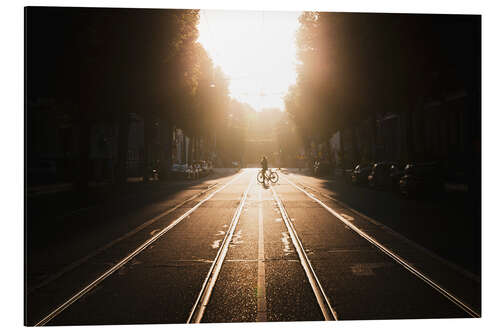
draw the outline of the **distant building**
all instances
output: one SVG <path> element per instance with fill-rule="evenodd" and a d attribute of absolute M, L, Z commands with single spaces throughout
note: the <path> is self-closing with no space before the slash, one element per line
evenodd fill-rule
<path fill-rule="evenodd" d="M 72 118 L 75 106 L 69 103 L 64 103 L 51 99 L 41 99 L 33 101 L 28 101 L 26 119 L 26 154 L 27 186 L 64 182 L 72 182 L 76 175 L 76 168 L 78 156 L 78 129 Z M 118 127 L 116 123 L 103 121 L 92 123 L 90 131 L 90 149 L 89 156 L 91 181 L 101 181 L 113 179 L 117 155 L 117 149 Z M 134 113 L 129 113 L 130 124 L 126 165 L 128 176 L 140 176 L 144 162 L 144 124 L 142 118 Z"/>
<path fill-rule="evenodd" d="M 354 127 L 347 128 L 333 134 L 329 141 L 330 147 L 336 158 L 340 158 L 341 150 L 341 139 L 343 142 L 346 167 L 350 167 L 361 161 L 377 161 L 386 160 L 400 162 L 429 161 L 439 161 L 448 166 L 460 167 L 461 161 L 467 161 L 467 154 L 470 147 L 470 135 L 472 124 L 468 124 L 467 120 L 471 113 L 480 112 L 471 109 L 470 96 L 463 90 L 445 92 L 440 99 L 427 97 L 426 102 L 415 105 L 413 110 L 403 110 L 399 113 L 389 112 L 377 115 L 375 120 L 374 135 L 369 125 L 370 119 L 366 119 L 360 122 Z M 353 150 L 358 152 L 358 160 L 354 159 Z M 353 131 L 357 140 L 353 141 Z"/>

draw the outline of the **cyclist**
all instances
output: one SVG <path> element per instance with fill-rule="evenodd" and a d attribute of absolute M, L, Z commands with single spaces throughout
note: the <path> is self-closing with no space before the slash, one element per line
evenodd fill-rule
<path fill-rule="evenodd" d="M 261 160 L 261 162 L 262 170 L 258 172 L 257 177 L 257 181 L 265 186 L 267 186 L 266 181 L 269 181 L 276 184 L 279 179 L 278 173 L 268 168 L 268 161 L 267 159 L 264 155 Z"/>
<path fill-rule="evenodd" d="M 268 162 L 266 156 L 263 156 L 261 160 L 261 165 L 264 176 L 265 175 L 268 168 Z"/>

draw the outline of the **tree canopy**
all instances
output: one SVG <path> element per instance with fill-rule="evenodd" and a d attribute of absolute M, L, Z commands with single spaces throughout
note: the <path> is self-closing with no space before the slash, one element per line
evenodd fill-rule
<path fill-rule="evenodd" d="M 197 41 L 198 37 L 199 10 L 124 9 L 107 8 L 30 7 L 26 9 L 27 75 L 27 99 L 51 98 L 61 104 L 67 100 L 76 107 L 65 110 L 77 130 L 80 171 L 88 169 L 90 127 L 97 122 L 107 122 L 118 125 L 119 147 L 118 167 L 124 169 L 130 113 L 136 113 L 143 117 L 145 125 L 145 141 L 153 140 L 152 129 L 156 126 L 161 134 L 160 143 L 165 148 L 165 168 L 168 168 L 171 134 L 174 127 L 182 128 L 187 135 L 194 137 L 206 136 L 225 119 L 229 103 L 228 81 L 220 68 L 216 68 L 207 53 Z M 32 116 L 33 110 L 29 109 L 28 116 Z"/>
<path fill-rule="evenodd" d="M 291 86 L 285 100 L 286 110 L 298 124 L 304 137 L 328 137 L 337 130 L 342 129 L 378 112 L 401 112 L 423 96 L 438 95 L 442 89 L 470 86 L 474 78 L 476 67 L 468 65 L 477 63 L 477 54 L 472 46 L 478 43 L 476 39 L 478 26 L 475 17 L 454 15 L 435 15 L 305 12 L 300 16 L 300 26 L 297 36 L 298 76 L 296 85 Z"/>

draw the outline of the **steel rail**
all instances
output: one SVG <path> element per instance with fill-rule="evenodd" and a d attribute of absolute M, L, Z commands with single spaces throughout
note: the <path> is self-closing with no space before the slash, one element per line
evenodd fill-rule
<path fill-rule="evenodd" d="M 370 217 L 351 207 L 345 203 L 322 191 L 315 188 L 311 186 L 305 185 L 304 183 L 297 181 L 296 183 L 304 188 L 316 193 L 325 198 L 334 202 L 343 208 L 350 211 L 356 215 L 360 216 L 364 219 L 383 229 L 387 231 L 404 242 L 421 251 L 434 259 L 456 271 L 468 278 L 478 283 L 481 281 L 480 277 L 468 271 L 464 268 L 441 257 L 435 253 L 427 249 L 421 245 L 409 239 L 388 226 Z"/>
<path fill-rule="evenodd" d="M 336 312 L 333 308 L 307 256 L 305 250 L 289 217 L 281 201 L 272 185 L 271 187 L 274 198 L 279 208 L 281 215 L 291 237 L 295 248 L 299 256 L 300 261 L 308 279 L 324 318 L 326 321 L 338 320 L 338 316 Z"/>
<path fill-rule="evenodd" d="M 481 315 L 464 302 L 443 287 L 438 284 L 426 275 L 414 267 L 404 259 L 380 243 L 375 239 L 357 227 L 342 216 L 333 209 L 318 199 L 312 194 L 301 188 L 286 177 L 283 177 L 288 183 L 305 194 L 319 204 L 348 227 L 395 261 L 437 291 L 472 317 L 479 318 L 481 317 Z"/>
<path fill-rule="evenodd" d="M 217 193 L 224 189 L 235 181 L 243 176 L 247 172 L 243 172 L 202 200 L 167 226 L 142 244 L 112 267 L 106 271 L 97 278 L 67 300 L 56 308 L 33 326 L 43 326 L 49 322 L 75 302 L 94 288 L 140 253 L 183 220 L 190 215 L 204 203 L 212 198 Z"/>
<path fill-rule="evenodd" d="M 202 287 L 187 319 L 187 323 L 200 323 L 210 299 L 211 294 L 216 282 L 226 255 L 228 251 L 228 247 L 239 219 L 248 195 L 248 193 L 254 183 L 251 177 L 248 187 L 244 192 L 239 204 L 234 214 L 229 228 L 227 232 L 212 264 L 202 285 Z"/>
<path fill-rule="evenodd" d="M 47 285 L 56 280 L 65 274 L 73 270 L 94 257 L 99 254 L 120 242 L 134 235 L 143 229 L 175 211 L 187 203 L 199 197 L 208 192 L 219 184 L 215 183 L 207 188 L 177 204 L 173 207 L 165 211 L 150 219 L 128 232 L 104 245 L 91 252 L 85 256 L 64 267 L 28 290 L 28 295 L 32 294 L 35 291 Z"/>

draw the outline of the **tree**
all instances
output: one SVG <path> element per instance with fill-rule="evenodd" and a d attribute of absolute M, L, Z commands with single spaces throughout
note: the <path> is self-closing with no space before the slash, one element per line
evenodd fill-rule
<path fill-rule="evenodd" d="M 370 119 L 374 130 L 376 114 L 407 112 L 411 123 L 413 110 L 424 95 L 439 98 L 443 91 L 452 87 L 469 87 L 469 91 L 474 91 L 469 82 L 477 82 L 477 66 L 467 66 L 466 63 L 478 63 L 476 53 L 465 45 L 473 45 L 477 35 L 473 18 L 458 16 L 350 13 L 305 12 L 300 18 L 300 27 L 297 34 L 297 45 L 299 62 L 297 84 L 290 88 L 286 100 L 286 109 L 300 128 L 305 144 L 313 140 L 324 141 L 337 130 L 351 129 L 352 134 L 360 121 Z M 352 135 L 354 159 L 361 158 L 356 150 L 357 136 Z M 412 155 L 412 134 L 410 129 L 407 137 L 409 154 Z M 469 81 L 465 77 L 476 78 Z"/>
<path fill-rule="evenodd" d="M 116 183 L 123 183 L 126 178 L 126 158 L 128 143 L 129 113 L 138 113 L 145 119 L 146 142 L 151 141 L 151 124 L 160 124 L 164 148 L 162 160 L 167 169 L 170 153 L 168 141 L 176 116 L 188 109 L 196 87 L 196 80 L 193 65 L 196 59 L 194 51 L 197 37 L 198 10 L 167 10 L 88 8 L 27 8 L 28 75 L 33 82 L 28 89 L 28 100 L 43 96 L 55 97 L 59 100 L 70 99 L 76 106 L 72 117 L 78 140 L 78 153 L 75 183 L 82 192 L 87 188 L 90 177 L 89 155 L 91 127 L 97 122 L 105 121 L 118 126 L 118 157 L 116 165 Z M 51 72 L 43 68 L 56 69 Z"/>

